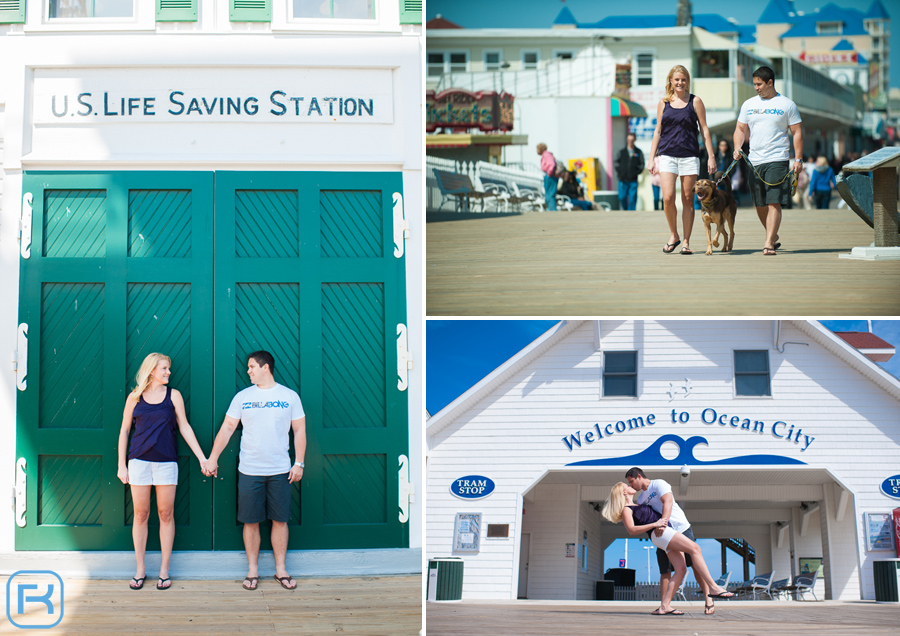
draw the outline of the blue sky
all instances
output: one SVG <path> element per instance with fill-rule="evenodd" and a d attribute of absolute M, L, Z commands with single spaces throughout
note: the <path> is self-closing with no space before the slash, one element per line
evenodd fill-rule
<path fill-rule="evenodd" d="M 430 320 L 426 323 L 426 365 L 427 371 L 426 406 L 430 414 L 435 414 L 558 322 L 551 320 Z M 641 548 L 651 544 L 633 539 L 628 542 L 628 567 L 636 570 L 636 581 L 658 581 L 659 575 L 653 554 L 650 558 L 650 567 L 648 575 L 646 551 Z M 873 332 L 900 349 L 900 321 L 873 320 Z M 717 577 L 720 572 L 721 550 L 718 541 L 702 538 L 699 542 L 711 572 Z M 619 559 L 625 558 L 625 541 L 619 538 L 606 549 L 604 561 L 607 567 L 617 567 Z M 833 331 L 868 331 L 867 320 L 845 321 L 822 321 L 825 326 Z M 743 580 L 742 560 L 729 550 L 726 568 L 732 571 L 732 580 Z M 900 352 L 888 362 L 878 364 L 895 376 L 900 378 Z M 690 569 L 685 581 L 693 582 L 693 575 Z M 755 571 L 751 565 L 751 577 Z"/>
<path fill-rule="evenodd" d="M 568 7 L 579 22 L 596 22 L 607 16 L 640 14 L 649 15 L 675 14 L 678 0 L 643 0 L 637 4 L 607 0 L 495 0 L 491 3 L 480 0 L 428 0 L 426 4 L 426 19 L 432 19 L 439 13 L 445 18 L 464 27 L 473 28 L 493 27 L 497 28 L 550 27 L 562 7 Z M 694 14 L 716 13 L 726 18 L 735 18 L 739 24 L 755 24 L 768 2 L 764 0 L 751 2 L 724 3 L 719 0 L 692 0 L 692 10 Z M 891 45 L 891 86 L 900 86 L 900 27 L 900 0 L 880 0 L 891 17 L 893 35 Z M 867 11 L 871 4 L 871 0 L 832 0 L 834 5 Z M 827 3 L 817 0 L 796 0 L 794 6 L 798 11 L 811 12 Z"/>

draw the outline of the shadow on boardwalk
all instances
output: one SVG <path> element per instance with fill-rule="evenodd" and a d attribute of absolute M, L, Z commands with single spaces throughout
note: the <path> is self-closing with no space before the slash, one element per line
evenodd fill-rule
<path fill-rule="evenodd" d="M 900 307 L 900 261 L 863 261 L 843 259 L 837 255 L 873 243 L 873 231 L 850 210 L 786 210 L 780 232 L 782 246 L 777 256 L 763 257 L 764 231 L 753 208 L 741 208 L 737 214 L 735 251 L 705 256 L 706 238 L 700 214 L 696 215 L 691 243 L 694 255 L 664 254 L 661 250 L 669 235 L 662 211 L 554 212 L 479 218 L 476 214 L 450 223 L 445 214 L 427 225 L 426 291 L 427 315 L 632 316 L 692 315 L 731 316 L 899 315 Z"/>

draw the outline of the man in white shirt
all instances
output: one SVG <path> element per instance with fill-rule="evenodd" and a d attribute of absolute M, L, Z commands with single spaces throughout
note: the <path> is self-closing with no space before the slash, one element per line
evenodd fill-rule
<path fill-rule="evenodd" d="M 750 98 L 742 105 L 733 136 L 734 148 L 734 159 L 740 159 L 740 149 L 749 137 L 750 153 L 749 158 L 752 168 L 748 171 L 751 194 L 760 220 L 766 231 L 763 255 L 775 255 L 779 246 L 778 231 L 782 217 L 782 205 L 789 204 L 791 197 L 791 171 L 798 175 L 803 168 L 802 154 L 803 146 L 801 119 L 795 103 L 774 89 L 774 71 L 765 65 L 753 72 L 753 83 L 758 97 Z M 793 159 L 789 151 L 793 140 Z"/>
<path fill-rule="evenodd" d="M 663 479 L 649 480 L 640 468 L 633 467 L 626 474 L 626 482 L 639 493 L 633 498 L 636 504 L 646 504 L 662 515 L 662 519 L 666 520 L 675 531 L 694 541 L 695 539 L 688 520 L 683 510 L 675 501 L 670 484 Z M 677 590 L 671 590 L 671 595 L 667 597 L 670 579 L 675 570 L 665 551 L 657 548 L 657 557 L 660 573 L 661 597 L 670 599 Z M 712 614 L 713 600 L 709 597 L 710 589 L 702 576 L 695 576 L 698 584 L 701 588 L 706 602 L 706 614 Z M 685 554 L 686 566 L 694 568 L 690 554 Z M 661 536 L 664 528 L 657 528 L 657 536 Z"/>
<path fill-rule="evenodd" d="M 288 525 L 292 485 L 302 479 L 306 447 L 305 416 L 300 399 L 296 392 L 274 381 L 275 360 L 268 351 L 255 351 L 248 356 L 248 374 L 253 385 L 237 393 L 231 402 L 207 462 L 206 475 L 215 475 L 218 467 L 217 460 L 226 447 L 239 422 L 243 422 L 238 473 L 238 520 L 244 524 L 243 536 L 249 571 L 243 583 L 244 589 L 255 590 L 258 586 L 258 561 L 260 541 L 259 523 L 267 518 L 272 520 L 271 540 L 276 567 L 275 579 L 286 589 L 294 589 L 298 583 L 287 573 L 285 561 L 288 541 Z M 292 431 L 296 461 L 291 465 L 289 454 L 289 436 Z"/>

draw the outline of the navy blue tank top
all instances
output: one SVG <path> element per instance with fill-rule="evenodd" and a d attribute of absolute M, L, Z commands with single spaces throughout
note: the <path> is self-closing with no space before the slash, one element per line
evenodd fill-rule
<path fill-rule="evenodd" d="M 646 525 L 657 521 L 661 518 L 661 514 L 655 511 L 652 507 L 647 504 L 637 504 L 639 505 L 627 506 L 632 509 L 634 524 L 636 526 Z M 653 531 L 653 530 L 647 532 L 648 538 Z M 667 525 L 671 527 L 672 525 L 670 521 Z"/>
<path fill-rule="evenodd" d="M 690 93 L 687 106 L 679 109 L 673 108 L 669 102 L 665 102 L 660 129 L 660 138 L 658 150 L 658 154 L 673 157 L 699 157 L 700 153 L 698 138 L 699 128 L 697 116 L 693 106 L 694 95 Z"/>
<path fill-rule="evenodd" d="M 171 399 L 171 387 L 167 387 L 164 400 L 158 404 L 148 404 L 141 395 L 133 411 L 134 433 L 132 437 L 128 459 L 137 459 L 156 462 L 168 462 L 177 461 L 177 439 L 176 435 L 177 423 L 174 406 Z"/>

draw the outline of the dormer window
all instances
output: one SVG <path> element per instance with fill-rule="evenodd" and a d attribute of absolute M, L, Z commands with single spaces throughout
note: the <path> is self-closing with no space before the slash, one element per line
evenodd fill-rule
<path fill-rule="evenodd" d="M 839 21 L 835 21 L 831 22 L 816 22 L 817 35 L 841 35 L 843 23 Z"/>

